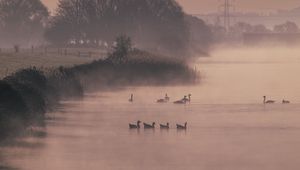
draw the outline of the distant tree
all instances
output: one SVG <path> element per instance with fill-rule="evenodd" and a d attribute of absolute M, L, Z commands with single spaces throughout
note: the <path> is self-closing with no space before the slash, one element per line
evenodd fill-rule
<path fill-rule="evenodd" d="M 232 32 L 238 33 L 242 33 L 253 32 L 253 26 L 251 24 L 243 22 L 239 22 L 237 23 L 231 28 L 232 30 Z"/>
<path fill-rule="evenodd" d="M 111 45 L 114 41 L 115 37 L 121 34 L 125 34 L 131 37 L 136 43 L 137 47 L 144 49 L 154 50 L 161 53 L 169 55 L 175 55 L 179 56 L 186 55 L 189 39 L 189 30 L 188 25 L 185 20 L 185 15 L 182 9 L 175 0 L 60 0 L 57 10 L 57 14 L 52 18 L 47 31 L 46 36 L 48 40 L 55 43 L 59 42 L 63 43 L 72 41 L 79 45 L 91 43 L 96 44 L 100 41 L 104 41 Z"/>
<path fill-rule="evenodd" d="M 268 29 L 265 25 L 259 24 L 260 25 L 255 25 L 253 26 L 253 30 L 251 30 L 255 33 L 268 33 L 272 31 Z"/>
<path fill-rule="evenodd" d="M 239 34 L 248 33 L 265 33 L 272 32 L 264 25 L 260 24 L 256 25 L 252 25 L 248 23 L 243 22 L 239 22 L 237 23 L 231 28 L 233 33 L 241 33 Z"/>
<path fill-rule="evenodd" d="M 38 41 L 42 36 L 42 35 L 49 13 L 47 9 L 40 0 L 0 0 L 0 29 L 1 39 L 2 43 L 11 44 L 28 44 L 28 42 Z"/>
<path fill-rule="evenodd" d="M 273 31 L 279 33 L 297 33 L 299 32 L 299 28 L 296 23 L 288 21 L 286 23 L 278 25 L 275 25 Z"/>

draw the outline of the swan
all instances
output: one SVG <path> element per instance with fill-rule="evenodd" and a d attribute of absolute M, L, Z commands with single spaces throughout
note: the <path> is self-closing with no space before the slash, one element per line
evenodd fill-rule
<path fill-rule="evenodd" d="M 136 125 L 134 124 L 129 124 L 129 128 L 132 129 L 139 129 L 140 128 L 140 124 L 141 122 L 142 121 L 138 120 Z"/>
<path fill-rule="evenodd" d="M 129 100 L 127 101 L 132 102 L 133 102 L 133 94 L 131 94 L 131 96 Z"/>
<path fill-rule="evenodd" d="M 187 96 L 184 96 L 183 100 L 182 98 L 182 101 L 187 102 L 189 102 L 189 98 L 188 100 Z"/>
<path fill-rule="evenodd" d="M 158 98 L 157 103 L 164 103 L 169 102 L 170 99 L 167 94 L 166 94 L 164 99 L 159 99 Z"/>
<path fill-rule="evenodd" d="M 168 102 L 164 99 L 161 99 L 157 100 L 157 103 L 164 103 Z"/>
<path fill-rule="evenodd" d="M 142 123 L 144 124 L 144 129 L 154 129 L 155 127 L 155 122 L 153 122 L 152 125 L 146 123 Z"/>
<path fill-rule="evenodd" d="M 165 101 L 169 101 L 170 99 L 170 98 L 166 92 L 165 97 Z"/>
<path fill-rule="evenodd" d="M 169 123 L 165 124 L 167 125 L 160 124 L 160 129 L 169 129 Z"/>
<path fill-rule="evenodd" d="M 179 124 L 176 124 L 178 130 L 179 129 L 187 129 L 187 122 L 185 122 L 184 126 Z"/>
<path fill-rule="evenodd" d="M 180 100 L 174 102 L 174 104 L 185 104 L 190 100 L 186 97 L 188 96 L 184 96 L 184 98 Z"/>
<path fill-rule="evenodd" d="M 172 103 L 176 104 L 186 104 L 186 101 L 182 100 L 179 100 Z"/>
<path fill-rule="evenodd" d="M 263 101 L 264 104 L 274 104 L 276 102 L 273 100 L 266 100 L 266 96 L 263 96 L 264 100 Z"/>
<path fill-rule="evenodd" d="M 191 94 L 189 94 L 188 97 L 188 102 L 191 102 Z"/>
<path fill-rule="evenodd" d="M 283 104 L 289 104 L 291 102 L 287 100 L 283 100 L 282 103 Z"/>

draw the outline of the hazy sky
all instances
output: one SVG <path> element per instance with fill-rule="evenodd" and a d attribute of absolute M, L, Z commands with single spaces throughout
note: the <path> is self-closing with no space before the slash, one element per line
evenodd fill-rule
<path fill-rule="evenodd" d="M 238 11 L 256 11 L 260 12 L 265 11 L 270 11 L 278 9 L 290 9 L 298 7 L 300 7 L 300 0 L 232 0 L 233 4 L 235 4 L 237 12 Z M 221 3 L 225 0 L 177 0 L 184 8 L 187 13 L 197 14 L 198 13 L 214 12 L 218 10 L 218 5 L 223 4 Z M 58 0 L 42 0 L 44 3 L 48 5 L 50 9 L 56 8 L 55 7 Z"/>

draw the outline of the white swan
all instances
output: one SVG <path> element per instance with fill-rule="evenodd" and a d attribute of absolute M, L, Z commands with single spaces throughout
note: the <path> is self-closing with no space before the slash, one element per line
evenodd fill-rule
<path fill-rule="evenodd" d="M 133 94 L 131 94 L 131 96 L 129 100 L 127 101 L 132 102 L 133 102 Z"/>

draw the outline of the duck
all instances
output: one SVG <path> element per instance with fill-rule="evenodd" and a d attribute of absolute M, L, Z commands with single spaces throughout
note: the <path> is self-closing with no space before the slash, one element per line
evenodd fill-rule
<path fill-rule="evenodd" d="M 263 101 L 264 104 L 273 104 L 277 101 L 271 100 L 266 100 L 266 96 L 263 96 L 264 100 Z"/>
<path fill-rule="evenodd" d="M 155 127 L 155 122 L 153 122 L 152 125 L 146 123 L 142 123 L 144 124 L 144 129 L 154 129 Z"/>
<path fill-rule="evenodd" d="M 178 130 L 179 129 L 185 129 L 183 130 L 187 129 L 187 122 L 185 122 L 184 126 L 179 124 L 176 124 Z"/>
<path fill-rule="evenodd" d="M 290 101 L 286 100 L 284 100 L 283 99 L 282 104 L 290 104 Z"/>
<path fill-rule="evenodd" d="M 169 129 L 169 123 L 165 124 L 167 125 L 160 124 L 160 129 Z"/>
<path fill-rule="evenodd" d="M 140 129 L 140 125 L 141 121 L 139 120 L 138 119 L 137 124 L 129 124 L 129 128 L 132 129 Z"/>
<path fill-rule="evenodd" d="M 131 96 L 129 100 L 127 101 L 132 102 L 133 102 L 133 94 L 131 94 Z"/>

